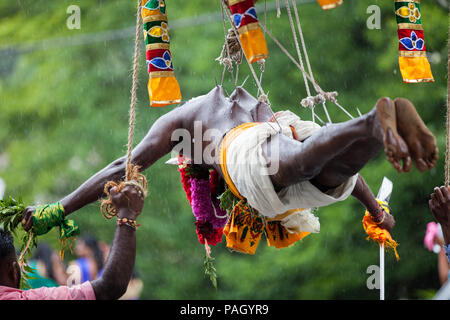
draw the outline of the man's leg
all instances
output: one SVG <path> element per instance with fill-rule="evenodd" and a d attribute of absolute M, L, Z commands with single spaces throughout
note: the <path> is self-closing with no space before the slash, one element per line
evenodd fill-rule
<path fill-rule="evenodd" d="M 403 170 L 409 171 L 411 163 L 407 145 L 397 131 L 395 105 L 389 98 L 383 98 L 378 101 L 375 108 L 369 113 L 356 119 L 342 123 L 329 125 L 322 128 L 302 143 L 281 135 L 278 137 L 280 145 L 279 164 L 279 171 L 271 177 L 276 188 L 282 188 L 306 180 L 312 180 L 325 187 L 332 188 L 341 184 L 360 170 L 365 164 L 382 150 L 383 146 L 390 161 L 398 171 L 402 170 L 400 165 L 403 160 Z"/>

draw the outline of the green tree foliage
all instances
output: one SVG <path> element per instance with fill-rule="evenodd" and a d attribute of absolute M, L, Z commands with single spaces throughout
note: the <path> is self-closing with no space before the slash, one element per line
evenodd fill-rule
<path fill-rule="evenodd" d="M 54 202 L 71 192 L 94 173 L 125 153 L 134 41 L 135 1 L 72 0 L 48 1 L 41 0 L 3 1 L 0 6 L 0 175 L 7 182 L 7 194 L 14 196 L 22 195 L 25 202 L 31 204 Z M 392 235 L 399 243 L 400 262 L 396 262 L 392 254 L 386 254 L 386 298 L 421 298 L 421 292 L 438 289 L 437 257 L 424 248 L 423 239 L 427 223 L 432 220 L 426 201 L 434 187 L 443 183 L 444 171 L 447 31 L 448 25 L 447 14 L 433 1 L 423 2 L 422 10 L 426 44 L 436 83 L 404 84 L 398 69 L 396 25 L 392 1 L 370 0 L 345 0 L 343 6 L 330 11 L 322 11 L 315 1 L 298 1 L 302 25 L 315 77 L 323 89 L 339 92 L 339 101 L 353 114 L 369 112 L 379 97 L 407 97 L 414 102 L 423 118 L 438 138 L 441 155 L 437 168 L 422 175 L 415 169 L 410 174 L 397 174 L 382 154 L 361 172 L 376 193 L 384 175 L 394 182 L 392 208 L 397 223 Z M 197 242 L 193 215 L 184 194 L 176 167 L 165 165 L 168 155 L 146 171 L 150 190 L 137 234 L 137 252 L 136 267 L 144 282 L 143 299 L 378 299 L 378 292 L 366 288 L 367 266 L 378 263 L 378 246 L 366 240 L 361 221 L 365 209 L 353 199 L 318 210 L 322 230 L 285 250 L 270 249 L 262 240 L 254 257 L 229 252 L 223 243 L 212 249 L 218 274 L 218 290 L 213 288 L 203 271 L 204 248 Z M 221 79 L 223 69 L 215 60 L 222 48 L 224 37 L 218 2 L 202 0 L 180 1 L 167 0 L 171 27 L 171 46 L 176 74 L 185 100 L 206 93 Z M 301 74 L 271 40 L 267 39 L 270 53 L 262 83 L 275 110 L 290 109 L 306 119 L 310 119 L 310 112 L 299 106 L 306 93 Z M 147 93 L 144 49 L 141 45 L 136 142 L 142 139 L 153 122 L 174 107 L 149 108 Z M 104 219 L 99 211 L 99 203 L 94 203 L 73 214 L 84 233 L 93 233 L 101 240 L 111 242 L 116 223 Z M 296 57 L 286 11 L 278 20 L 273 10 L 267 13 L 267 26 Z M 381 7 L 381 30 L 368 30 L 366 8 L 373 3 Z M 81 8 L 81 29 L 69 30 L 66 25 L 68 6 L 74 4 Z M 329 109 L 334 122 L 347 120 L 347 116 L 330 104 Z M 250 77 L 244 87 L 256 96 L 258 89 Z M 57 247 L 56 231 L 42 237 Z M 234 88 L 228 72 L 223 86 L 230 93 Z M 239 83 L 249 74 L 248 66 L 241 64 Z"/>

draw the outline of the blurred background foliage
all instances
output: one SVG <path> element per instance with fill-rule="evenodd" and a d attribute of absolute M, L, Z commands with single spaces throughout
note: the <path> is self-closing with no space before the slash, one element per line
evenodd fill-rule
<path fill-rule="evenodd" d="M 0 0 L 0 176 L 7 184 L 6 195 L 22 195 L 27 204 L 54 202 L 71 192 L 94 173 L 125 153 L 134 43 L 135 1 L 125 0 L 106 1 L 102 0 Z M 314 0 L 297 0 L 312 67 L 317 81 L 326 91 L 339 91 L 339 101 L 353 114 L 369 112 L 379 97 L 407 97 L 413 101 L 424 120 L 437 137 L 440 150 L 440 162 L 431 172 L 420 174 L 415 168 L 410 174 L 397 174 L 381 154 L 360 172 L 376 194 L 384 175 L 395 183 L 391 204 L 397 224 L 392 234 L 399 243 L 400 262 L 396 262 L 393 253 L 386 254 L 386 298 L 391 299 L 410 299 L 425 298 L 438 290 L 437 256 L 424 248 L 423 239 L 427 223 L 433 219 L 426 203 L 434 187 L 443 184 L 444 170 L 448 13 L 434 1 L 422 2 L 422 10 L 425 38 L 435 82 L 424 84 L 404 84 L 398 69 L 398 46 L 393 1 L 369 0 L 345 0 L 342 7 L 324 12 Z M 213 248 L 220 285 L 216 291 L 203 273 L 204 248 L 197 242 L 193 216 L 181 186 L 176 167 L 164 164 L 166 156 L 145 172 L 149 182 L 150 193 L 140 220 L 142 227 L 138 230 L 136 267 L 144 283 L 143 299 L 378 299 L 378 291 L 366 288 L 368 266 L 378 264 L 378 246 L 367 241 L 361 224 L 364 208 L 353 198 L 319 210 L 321 231 L 284 250 L 269 248 L 263 240 L 254 256 L 228 252 L 224 242 Z M 196 0 L 167 0 L 172 52 L 176 75 L 185 101 L 208 92 L 221 78 L 223 68 L 215 60 L 222 48 L 224 36 L 218 1 Z M 306 93 L 301 74 L 271 40 L 267 39 L 270 53 L 262 82 L 275 111 L 289 108 L 305 119 L 310 119 L 310 112 L 299 106 Z M 144 47 L 141 43 L 139 98 L 135 141 L 142 139 L 155 119 L 176 107 L 150 108 L 146 86 L 148 78 L 145 68 Z M 73 214 L 83 233 L 95 234 L 100 240 L 111 242 L 116 223 L 104 220 L 99 210 L 99 203 L 94 203 Z M 286 10 L 278 20 L 274 10 L 267 12 L 267 28 L 296 56 Z M 366 25 L 368 6 L 373 4 L 381 7 L 381 30 L 369 30 Z M 66 11 L 71 4 L 81 8 L 81 30 L 68 30 L 66 23 L 69 15 Z M 329 104 L 330 115 L 335 122 L 347 120 L 347 116 Z M 55 230 L 44 237 L 55 249 L 59 246 Z M 230 94 L 235 87 L 228 72 L 223 86 Z M 250 74 L 247 65 L 241 64 L 239 84 Z M 256 96 L 257 87 L 250 77 L 244 87 Z M 259 18 L 263 21 L 263 12 L 259 10 Z"/>

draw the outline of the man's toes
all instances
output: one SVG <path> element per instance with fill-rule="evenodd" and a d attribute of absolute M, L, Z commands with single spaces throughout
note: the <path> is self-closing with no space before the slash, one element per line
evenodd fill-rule
<path fill-rule="evenodd" d="M 439 151 L 437 147 L 436 148 L 433 152 L 431 156 L 431 161 L 437 162 L 438 158 L 439 158 L 438 153 L 439 155 Z"/>
<path fill-rule="evenodd" d="M 417 169 L 421 172 L 425 172 L 429 167 L 427 163 L 421 158 L 417 159 L 416 158 L 415 162 Z"/>
<path fill-rule="evenodd" d="M 409 172 L 411 170 L 412 166 L 412 161 L 410 156 L 409 155 L 404 158 L 403 159 L 403 171 L 405 172 Z"/>
<path fill-rule="evenodd" d="M 428 162 L 428 166 L 430 170 L 434 168 L 437 162 L 437 159 L 433 158 L 431 158 Z"/>
<path fill-rule="evenodd" d="M 393 161 L 391 161 L 391 162 L 396 170 L 400 173 L 402 172 L 402 169 L 399 161 L 393 159 Z"/>

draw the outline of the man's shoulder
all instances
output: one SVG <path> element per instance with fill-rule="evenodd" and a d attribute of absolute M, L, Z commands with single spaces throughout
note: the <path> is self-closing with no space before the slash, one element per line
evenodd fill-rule
<path fill-rule="evenodd" d="M 91 283 L 88 281 L 82 284 L 70 287 L 66 286 L 54 287 L 44 287 L 27 290 L 22 290 L 14 288 L 0 286 L 0 300 L 95 300 L 95 294 Z"/>

